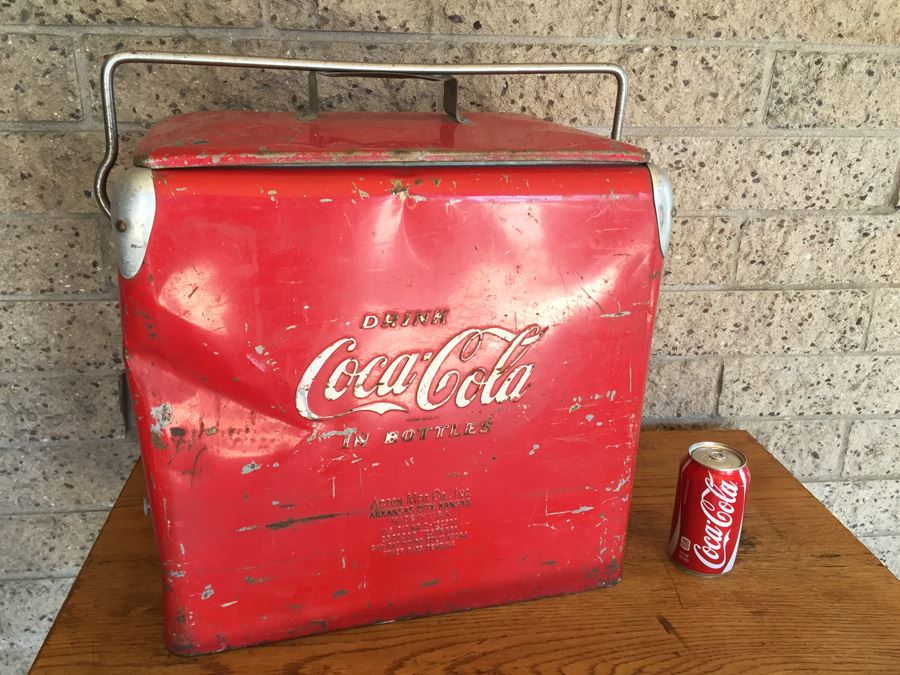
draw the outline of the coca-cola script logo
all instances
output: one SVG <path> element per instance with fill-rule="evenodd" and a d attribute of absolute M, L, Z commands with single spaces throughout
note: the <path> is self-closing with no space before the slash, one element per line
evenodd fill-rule
<path fill-rule="evenodd" d="M 494 326 L 468 328 L 455 335 L 436 351 L 406 352 L 393 356 L 378 354 L 366 360 L 356 359 L 357 341 L 354 337 L 343 337 L 330 344 L 315 357 L 304 372 L 296 391 L 296 407 L 301 416 L 309 420 L 325 420 L 357 412 L 367 411 L 382 415 L 391 411 L 408 411 L 407 407 L 385 398 L 397 398 L 415 386 L 415 405 L 423 411 L 432 411 L 452 402 L 459 408 L 465 408 L 477 400 L 483 405 L 519 400 L 526 390 L 535 364 L 522 362 L 530 347 L 544 335 L 546 328 L 531 325 L 516 333 Z M 495 362 L 476 365 L 479 355 L 487 352 L 485 343 L 499 340 L 503 350 Z M 337 412 L 314 410 L 310 399 L 312 391 L 314 400 L 321 397 L 330 402 L 346 399 L 346 405 Z"/>
<path fill-rule="evenodd" d="M 694 552 L 701 563 L 711 569 L 720 569 L 726 565 L 728 545 L 732 535 L 733 518 L 739 487 L 736 482 L 723 480 L 718 485 L 710 472 L 704 480 L 706 487 L 700 498 L 700 505 L 706 521 L 703 545 L 694 544 Z"/>

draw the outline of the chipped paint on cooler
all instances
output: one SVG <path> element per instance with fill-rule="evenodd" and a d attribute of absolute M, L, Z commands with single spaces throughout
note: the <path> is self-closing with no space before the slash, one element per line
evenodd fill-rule
<path fill-rule="evenodd" d="M 241 469 L 241 473 L 245 475 L 249 474 L 253 472 L 257 471 L 262 468 L 260 464 L 256 463 L 255 461 L 251 461 L 243 466 Z"/>
<path fill-rule="evenodd" d="M 150 426 L 150 430 L 158 435 L 163 429 L 171 424 L 174 415 L 171 403 L 163 403 L 150 409 L 150 414 L 154 422 Z"/>

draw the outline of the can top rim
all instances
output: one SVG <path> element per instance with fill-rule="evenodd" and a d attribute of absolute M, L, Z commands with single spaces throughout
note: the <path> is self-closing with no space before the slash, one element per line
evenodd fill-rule
<path fill-rule="evenodd" d="M 711 441 L 703 441 L 691 445 L 687 452 L 693 460 L 710 469 L 728 473 L 740 470 L 747 465 L 747 460 L 744 454 L 732 447 L 722 443 Z"/>

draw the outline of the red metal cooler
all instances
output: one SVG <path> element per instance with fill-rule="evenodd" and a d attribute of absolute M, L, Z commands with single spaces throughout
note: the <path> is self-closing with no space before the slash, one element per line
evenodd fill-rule
<path fill-rule="evenodd" d="M 458 66 L 390 65 L 151 53 L 119 53 L 108 59 L 102 75 L 108 151 L 96 179 L 97 198 L 116 228 L 124 346 L 163 577 L 166 643 L 177 654 L 198 654 L 324 631 L 608 586 L 619 581 L 657 292 L 671 225 L 671 187 L 643 150 L 620 142 L 626 77 L 617 66 L 590 64 Z M 130 62 L 301 69 L 310 72 L 311 113 L 209 112 L 175 116 L 158 123 L 140 142 L 131 168 L 108 200 L 105 183 L 118 151 L 112 79 L 117 65 Z M 611 139 L 516 114 L 457 112 L 455 73 L 610 73 L 619 85 Z M 444 84 L 443 113 L 315 113 L 316 75 L 425 77 Z"/>

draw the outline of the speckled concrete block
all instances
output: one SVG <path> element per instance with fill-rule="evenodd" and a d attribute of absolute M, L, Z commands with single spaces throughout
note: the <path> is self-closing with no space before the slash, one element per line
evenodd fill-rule
<path fill-rule="evenodd" d="M 900 356 L 874 356 L 846 355 L 836 356 L 747 357 L 726 360 L 719 409 L 722 416 L 762 416 L 852 415 L 873 414 L 900 415 Z"/>
<path fill-rule="evenodd" d="M 718 209 L 858 209 L 886 205 L 893 189 L 893 178 L 900 155 L 900 144 L 895 138 L 759 137 L 730 138 L 708 137 L 670 137 L 641 137 L 628 139 L 648 148 L 656 163 L 667 168 L 674 187 L 679 208 L 695 210 Z"/>
<path fill-rule="evenodd" d="M 858 536 L 896 532 L 900 510 L 900 480 L 883 480 L 881 481 L 856 481 L 805 483 L 806 487 L 849 529 Z"/>
<path fill-rule="evenodd" d="M 119 438 L 124 434 L 124 425 L 118 402 L 119 377 L 115 375 L 102 375 L 80 374 L 33 379 L 28 377 L 11 378 L 7 375 L 0 382 L 0 401 L 5 402 L 0 408 L 0 443 L 9 445 L 21 443 Z"/>
<path fill-rule="evenodd" d="M 568 45 L 468 44 L 448 44 L 443 57 L 450 63 L 483 62 L 611 62 L 621 64 L 629 72 L 629 100 L 626 123 L 635 126 L 747 126 L 755 118 L 762 71 L 762 56 L 758 50 L 683 47 L 601 47 Z M 468 77 L 462 84 L 461 104 L 464 109 L 521 112 L 567 124 L 606 125 L 611 123 L 615 90 L 613 78 L 594 75 Z"/>
<path fill-rule="evenodd" d="M 742 225 L 737 271 L 737 283 L 746 285 L 773 284 L 879 284 L 900 282 L 900 216 L 778 217 L 752 219 Z"/>
<path fill-rule="evenodd" d="M 0 22 L 52 26 L 130 24 L 137 24 L 163 26 L 255 26 L 261 23 L 261 12 L 258 0 L 234 0 L 227 2 L 218 2 L 214 0 L 168 0 L 164 2 L 147 2 L 143 0 L 76 0 L 72 2 L 44 2 L 40 0 L 19 0 L 0 4 Z"/>
<path fill-rule="evenodd" d="M 739 223 L 733 219 L 710 217 L 686 217 L 674 219 L 672 240 L 665 261 L 663 272 L 663 284 L 672 286 L 679 285 L 718 286 L 730 283 L 732 271 L 735 246 L 737 242 Z"/>
<path fill-rule="evenodd" d="M 106 511 L 78 513 L 0 516 L 0 538 L 4 543 L 4 553 L 0 558 L 0 576 L 76 575 L 107 515 Z"/>
<path fill-rule="evenodd" d="M 900 352 L 900 289 L 883 289 L 876 292 L 871 323 L 869 329 L 867 351 Z M 900 261 L 895 260 L 894 264 L 900 267 Z M 900 231 L 896 235 L 900 240 Z"/>
<path fill-rule="evenodd" d="M 52 623 L 72 584 L 72 578 L 0 581 L 0 655 L 7 650 L 22 649 L 32 649 L 36 652 Z"/>
<path fill-rule="evenodd" d="M 844 467 L 844 475 L 849 477 L 868 476 L 893 476 L 900 475 L 900 420 L 858 420 L 851 423 L 848 446 Z M 898 521 L 898 530 L 900 530 L 900 521 Z"/>
<path fill-rule="evenodd" d="M 139 457 L 137 443 L 117 441 L 95 441 L 90 443 L 32 447 L 20 446 L 0 450 L 0 479 L 4 488 L 0 492 L 0 513 L 28 512 L 111 507 Z"/>
<path fill-rule="evenodd" d="M 431 33 L 438 6 L 431 3 L 412 0 L 403 0 L 399 2 L 374 4 L 365 0 L 331 0 L 325 5 L 314 0 L 271 0 L 271 17 L 276 27 L 310 30 L 416 33 Z"/>
<path fill-rule="evenodd" d="M 96 212 L 96 206 L 92 199 L 91 188 L 98 158 L 102 156 L 103 138 L 100 132 L 0 132 L 0 155 L 5 159 L 6 168 L 0 175 L 0 212 L 14 213 L 23 212 Z"/>
<path fill-rule="evenodd" d="M 860 0 L 852 3 L 805 0 L 766 0 L 751 2 L 722 2 L 718 0 L 623 0 L 619 31 L 623 36 L 661 39 L 708 38 L 849 43 L 895 44 L 900 30 L 900 14 L 896 10 L 896 0 Z"/>
<path fill-rule="evenodd" d="M 80 368 L 107 368 L 122 365 L 120 318 L 117 302 L 101 301 L 84 303 L 39 301 L 35 302 L 0 302 L 0 370 L 7 372 Z"/>
<path fill-rule="evenodd" d="M 24 647 L 5 647 L 0 650 L 0 673 L 4 673 L 4 675 L 26 675 L 39 649 L 39 645 L 35 644 L 34 646 Z M 4 638 L 0 637 L 0 644 L 1 646 Z"/>
<path fill-rule="evenodd" d="M 619 0 L 538 0 L 526 3 L 511 3 L 506 0 L 445 0 L 433 6 L 441 8 L 439 12 L 435 12 L 432 27 L 433 32 L 440 33 L 497 34 L 565 37 L 570 36 L 599 37 L 616 35 L 615 24 Z"/>
<path fill-rule="evenodd" d="M 373 3 L 366 0 L 333 0 L 323 3 L 312 0 L 271 0 L 271 14 L 277 27 L 310 30 L 416 33 L 529 35 L 546 36 L 597 36 L 614 35 L 617 4 L 614 0 L 575 0 L 569 3 L 558 0 L 539 0 L 527 4 L 511 3 L 500 0 L 448 0 L 440 3 L 418 2 L 413 0 L 391 3 Z"/>
<path fill-rule="evenodd" d="M 6 121 L 61 120 L 76 120 L 81 118 L 82 111 L 77 86 L 73 56 L 75 44 L 69 38 L 53 35 L 0 34 L 0 60 L 4 65 L 0 70 L 0 91 L 5 92 L 0 101 L 0 120 Z"/>
<path fill-rule="evenodd" d="M 900 536 L 876 536 L 874 537 L 862 537 L 861 540 L 869 549 L 896 576 L 900 579 Z"/>
<path fill-rule="evenodd" d="M 57 218 L 32 218 L 12 216 L 0 219 L 0 238 L 4 243 L 0 253 L 0 295 L 19 294 L 27 295 L 96 293 L 109 288 L 101 250 L 101 225 L 98 218 L 61 217 Z"/>
<path fill-rule="evenodd" d="M 716 414 L 716 390 L 721 364 L 718 359 L 680 359 L 674 360 L 657 358 L 651 360 L 647 380 L 643 414 L 646 419 L 672 418 L 676 417 L 693 418 L 709 417 Z"/>
<path fill-rule="evenodd" d="M 750 433 L 777 459 L 799 479 L 818 479 L 839 478 L 841 471 L 841 456 L 843 445 L 844 423 L 840 421 L 825 420 L 817 421 L 771 421 L 741 420 L 728 423 L 724 426 L 746 430 Z"/>
<path fill-rule="evenodd" d="M 117 73 L 117 111 L 123 121 L 153 122 L 175 114 L 195 111 L 221 109 L 307 111 L 308 87 L 306 74 L 267 70 L 151 65 L 124 65 Z M 229 53 L 290 58 L 383 62 L 435 62 L 434 45 L 423 43 L 352 43 L 332 41 L 263 40 L 232 40 L 221 38 L 172 37 L 150 38 L 121 36 L 91 36 L 85 39 L 86 56 L 91 74 L 92 110 L 95 117 L 100 118 L 99 75 L 104 55 L 120 49 L 213 53 Z M 372 78 L 334 78 L 320 77 L 319 82 L 320 110 L 433 110 L 440 99 L 440 87 L 438 83 L 415 80 Z"/>
<path fill-rule="evenodd" d="M 840 291 L 669 291 L 661 294 L 653 342 L 653 353 L 668 355 L 822 353 L 862 350 L 870 303 L 869 291 Z"/>
<path fill-rule="evenodd" d="M 830 127 L 895 128 L 900 126 L 900 56 L 879 54 L 798 52 L 780 52 L 775 59 L 772 84 L 768 100 L 767 122 L 770 126 L 789 128 Z M 900 14 L 895 5 L 894 14 Z"/>

